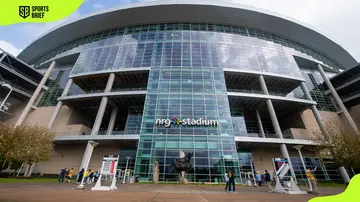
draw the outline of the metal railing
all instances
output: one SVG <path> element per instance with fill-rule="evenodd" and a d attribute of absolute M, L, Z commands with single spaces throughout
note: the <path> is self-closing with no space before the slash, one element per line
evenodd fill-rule
<path fill-rule="evenodd" d="M 12 82 L 5 79 L 2 79 L 3 82 L 9 84 L 13 87 L 25 92 L 26 93 L 30 94 L 31 96 L 33 92 L 22 87 L 16 84 L 15 84 Z"/>
<path fill-rule="evenodd" d="M 147 90 L 147 87 L 137 87 L 135 88 L 115 88 L 111 90 L 111 92 L 115 92 L 128 91 L 140 91 Z"/>

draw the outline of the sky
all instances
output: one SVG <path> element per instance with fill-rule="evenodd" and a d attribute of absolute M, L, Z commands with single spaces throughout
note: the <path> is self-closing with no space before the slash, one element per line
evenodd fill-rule
<path fill-rule="evenodd" d="M 331 0 L 217 0 L 220 1 L 238 3 L 263 9 L 278 13 L 296 20 L 312 27 L 340 45 L 344 48 L 359 62 L 360 60 L 360 11 L 359 13 L 360 4 L 360 0 L 343 0 L 339 1 Z M 60 24 L 68 20 L 72 20 L 86 14 L 112 7 L 127 4 L 144 1 L 157 1 L 155 0 L 85 0 L 78 10 L 66 18 L 57 22 L 36 24 L 34 23 L 23 23 L 7 26 L 0 26 L 0 48 L 16 56 L 27 46 L 34 40 L 42 34 Z"/>

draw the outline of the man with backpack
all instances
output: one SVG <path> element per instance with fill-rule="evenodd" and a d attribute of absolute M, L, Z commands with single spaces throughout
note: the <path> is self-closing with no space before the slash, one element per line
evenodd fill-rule
<path fill-rule="evenodd" d="M 229 184 L 228 188 L 229 192 L 235 192 L 235 178 L 234 173 L 232 168 L 230 168 L 228 172 Z M 231 189 L 232 186 L 232 191 Z"/>
<path fill-rule="evenodd" d="M 265 170 L 265 175 L 264 176 L 266 185 L 270 190 L 268 191 L 273 191 L 273 189 L 271 185 L 271 177 L 267 170 Z"/>

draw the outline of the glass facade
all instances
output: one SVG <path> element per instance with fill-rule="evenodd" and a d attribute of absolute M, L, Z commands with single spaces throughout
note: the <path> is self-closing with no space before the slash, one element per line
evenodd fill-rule
<path fill-rule="evenodd" d="M 135 173 L 143 180 L 152 180 L 152 168 L 154 161 L 158 161 L 160 168 L 160 181 L 175 180 L 179 174 L 168 173 L 166 168 L 171 165 L 173 157 L 179 157 L 180 150 L 186 153 L 190 152 L 194 153 L 192 161 L 194 168 L 193 172 L 187 174 L 187 179 L 194 182 L 209 181 L 215 182 L 221 180 L 226 169 L 232 168 L 239 178 L 238 158 L 234 138 L 233 120 L 230 113 L 223 70 L 217 65 L 213 67 L 213 61 L 217 61 L 217 57 L 211 57 L 211 47 L 199 44 L 188 48 L 189 55 L 188 60 L 181 60 L 181 51 L 178 52 L 171 43 L 169 47 L 165 46 L 163 50 L 172 55 L 171 60 L 164 62 L 168 65 L 178 62 L 178 67 L 155 66 L 151 68 L 148 84 L 148 88 L 142 120 Z M 216 121 L 218 125 L 207 126 L 199 124 L 191 125 L 187 119 L 195 121 L 201 120 Z M 160 120 L 168 120 L 170 124 L 166 125 L 160 124 Z M 181 67 L 181 63 L 189 65 Z"/>
<path fill-rule="evenodd" d="M 53 58 L 79 52 L 81 55 L 77 65 L 72 74 L 94 71 L 133 67 L 147 67 L 156 65 L 177 66 L 184 61 L 184 66 L 188 65 L 192 62 L 190 57 L 192 46 L 203 46 L 206 44 L 218 49 L 220 58 L 217 65 L 221 65 L 225 68 L 230 68 L 251 69 L 284 74 L 295 76 L 301 76 L 299 71 L 297 70 L 293 55 L 305 58 L 327 66 L 334 69 L 342 69 L 342 66 L 330 58 L 311 48 L 294 41 L 275 34 L 258 30 L 243 27 L 209 24 L 183 23 L 171 23 L 167 24 L 152 24 L 118 28 L 97 33 L 74 40 L 59 46 L 34 59 L 31 63 L 37 66 Z M 185 59 L 171 60 L 171 56 L 166 50 L 175 50 L 175 53 L 182 52 Z M 161 61 L 164 56 L 168 60 Z M 170 42 L 175 43 L 170 46 Z M 162 51 L 164 47 L 166 51 Z"/>
<path fill-rule="evenodd" d="M 294 59 L 295 55 L 323 64 L 335 70 L 342 68 L 339 64 L 315 50 L 275 34 L 247 28 L 221 25 L 185 23 L 172 23 L 168 24 L 157 24 L 118 28 L 97 33 L 62 45 L 35 59 L 33 63 L 37 65 L 56 57 L 81 52 L 74 66 L 65 70 L 54 70 L 48 84 L 48 88 L 38 106 L 54 106 L 61 95 L 69 76 L 98 72 L 113 72 L 117 70 L 129 68 L 150 68 L 147 85 L 119 85 L 111 90 L 112 92 L 138 89 L 147 89 L 144 106 L 129 109 L 126 119 L 121 125 L 115 125 L 113 134 L 140 134 L 136 155 L 134 151 L 122 150 L 120 163 L 123 168 L 125 155 L 132 155 L 131 167 L 142 181 L 152 181 L 154 161 L 159 162 L 160 174 L 160 181 L 176 181 L 179 175 L 166 171 L 174 158 L 179 157 L 180 151 L 193 153 L 192 163 L 195 169 L 185 175 L 190 182 L 216 182 L 223 181 L 223 175 L 227 169 L 231 168 L 235 170 L 236 181 L 240 182 L 240 173 L 249 172 L 251 151 L 238 151 L 234 140 L 234 136 L 248 136 L 259 133 L 258 123 L 253 120 L 245 120 L 243 109 L 230 109 L 227 91 L 244 91 L 249 90 L 247 86 L 231 86 L 227 90 L 224 73 L 224 68 L 247 70 L 285 75 L 301 79 L 304 78 L 314 100 L 318 103 L 317 107 L 321 110 L 333 111 L 333 107 L 318 80 L 317 74 L 309 73 L 300 69 Z M 269 89 L 269 94 L 305 99 L 300 86 L 289 93 L 290 89 Z M 104 86 L 100 88 L 90 86 L 89 89 L 82 89 L 73 84 L 68 95 L 84 94 L 104 91 Z M 274 128 L 269 120 L 263 120 L 265 134 L 275 134 Z M 99 130 L 104 131 L 108 128 L 104 122 Z"/>

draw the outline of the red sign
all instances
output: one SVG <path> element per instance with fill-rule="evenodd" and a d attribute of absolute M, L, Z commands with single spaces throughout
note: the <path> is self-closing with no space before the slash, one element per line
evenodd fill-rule
<path fill-rule="evenodd" d="M 110 174 L 113 174 L 114 173 L 115 161 L 111 161 L 110 170 Z"/>

